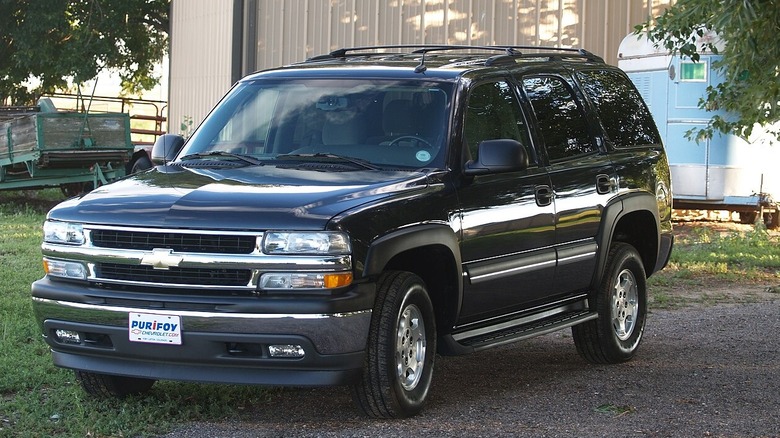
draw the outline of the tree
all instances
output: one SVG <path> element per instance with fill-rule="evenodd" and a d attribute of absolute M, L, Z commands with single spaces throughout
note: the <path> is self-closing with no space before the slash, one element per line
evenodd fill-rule
<path fill-rule="evenodd" d="M 160 80 L 154 74 L 154 66 L 164 57 L 168 47 L 168 22 L 169 0 L 52 0 L 42 1 L 20 0 L 0 0 L 0 103 L 10 100 L 14 104 L 30 103 L 36 95 L 68 88 L 69 83 L 78 84 L 96 77 L 101 70 L 106 69 L 117 72 L 122 82 L 123 91 L 132 94 L 154 87 Z M 37 85 L 29 89 L 30 82 Z"/>
<path fill-rule="evenodd" d="M 780 121 L 780 0 L 678 0 L 675 4 L 664 11 L 660 16 L 635 28 L 637 33 L 646 32 L 649 40 L 666 48 L 672 53 L 688 57 L 694 62 L 699 60 L 699 53 L 706 51 L 722 55 L 722 59 L 712 65 L 724 74 L 725 82 L 713 87 L 708 87 L 706 96 L 700 101 L 699 106 L 705 109 L 722 109 L 735 117 L 713 115 L 706 129 L 687 133 L 698 140 L 711 138 L 714 132 L 732 133 L 747 139 L 756 124 L 763 126 L 776 138 L 780 139 L 780 124 L 771 125 Z M 714 32 L 724 43 L 720 51 L 716 45 L 717 41 L 711 37 Z"/>

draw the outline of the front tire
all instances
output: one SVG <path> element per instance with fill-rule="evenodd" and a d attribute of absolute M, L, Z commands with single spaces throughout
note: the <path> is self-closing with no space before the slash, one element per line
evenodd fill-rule
<path fill-rule="evenodd" d="M 645 269 L 640 256 L 634 247 L 626 243 L 615 242 L 610 249 L 603 278 L 595 296 L 595 305 L 599 318 L 572 327 L 573 337 L 578 353 L 591 363 L 602 364 L 618 363 L 628 361 L 635 355 L 641 341 L 645 326 L 647 311 L 647 297 Z"/>
<path fill-rule="evenodd" d="M 86 393 L 92 396 L 103 398 L 123 398 L 130 395 L 136 395 L 145 393 L 149 391 L 156 380 L 150 379 L 111 375 L 75 370 L 76 379 Z"/>
<path fill-rule="evenodd" d="M 436 346 L 436 333 L 433 307 L 424 283 L 419 277 L 410 272 L 393 272 L 383 273 L 378 282 L 376 302 L 373 311 L 362 378 L 352 389 L 353 398 L 357 405 L 367 416 L 375 418 L 400 418 L 412 416 L 419 412 L 422 408 L 431 384 Z"/>

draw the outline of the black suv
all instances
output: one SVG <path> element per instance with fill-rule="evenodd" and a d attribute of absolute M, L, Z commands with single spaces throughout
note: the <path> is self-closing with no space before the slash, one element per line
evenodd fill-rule
<path fill-rule="evenodd" d="M 238 82 L 188 140 L 169 134 L 157 141 L 153 154 L 156 167 L 64 202 L 48 213 L 42 247 L 46 276 L 31 286 L 35 312 L 56 365 L 73 369 L 83 388 L 91 394 L 120 396 L 147 391 L 157 379 L 273 385 L 352 385 L 355 403 L 370 417 L 404 417 L 419 412 L 431 385 L 436 354 L 465 354 L 570 327 L 578 352 L 591 363 L 618 363 L 634 357 L 644 330 L 647 311 L 646 278 L 666 265 L 672 246 L 670 172 L 662 143 L 647 107 L 624 73 L 583 50 L 520 47 L 388 46 L 344 49 L 297 64 L 254 74 Z"/>

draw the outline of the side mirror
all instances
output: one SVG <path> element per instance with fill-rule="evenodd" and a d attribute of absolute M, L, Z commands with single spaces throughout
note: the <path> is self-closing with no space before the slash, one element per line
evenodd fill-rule
<path fill-rule="evenodd" d="M 157 138 L 152 149 L 151 160 L 154 165 L 163 165 L 174 160 L 184 145 L 184 139 L 182 136 L 175 134 L 165 134 Z"/>
<path fill-rule="evenodd" d="M 494 173 L 517 171 L 527 169 L 529 165 L 529 158 L 525 148 L 520 142 L 510 139 L 497 139 L 495 140 L 486 140 L 479 143 L 478 148 L 478 158 L 476 162 L 474 160 L 468 161 L 465 165 L 464 174 L 470 176 Z"/>

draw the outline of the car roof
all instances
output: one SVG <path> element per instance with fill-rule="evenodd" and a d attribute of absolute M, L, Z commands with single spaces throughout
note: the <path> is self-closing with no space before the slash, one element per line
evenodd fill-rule
<path fill-rule="evenodd" d="M 369 46 L 337 49 L 327 54 L 316 56 L 302 62 L 263 71 L 248 76 L 245 80 L 273 77 L 386 77 L 417 79 L 425 78 L 435 80 L 453 80 L 469 72 L 481 70 L 503 70 L 521 66 L 536 66 L 548 64 L 552 62 L 591 63 L 605 65 L 603 59 L 587 51 L 581 49 L 532 46 L 469 46 L 447 45 L 397 45 L 393 46 Z"/>

